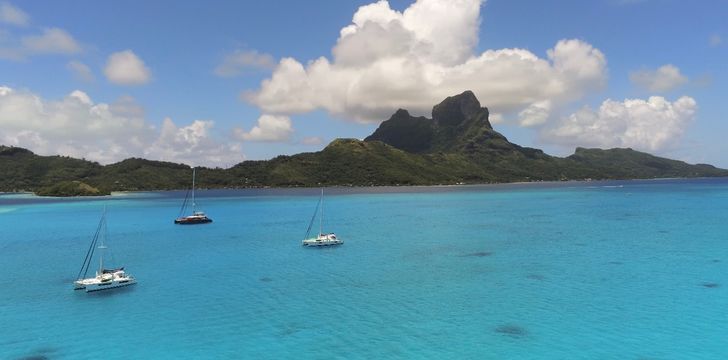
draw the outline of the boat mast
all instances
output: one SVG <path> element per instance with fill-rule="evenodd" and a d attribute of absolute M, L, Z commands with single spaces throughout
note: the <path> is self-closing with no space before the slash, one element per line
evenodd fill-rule
<path fill-rule="evenodd" d="M 320 225 L 320 229 L 319 234 L 321 235 L 323 234 L 322 229 L 322 225 L 324 213 L 323 206 L 323 194 L 324 190 L 322 187 L 321 192 L 321 196 L 320 200 L 321 204 L 321 208 Z"/>
<path fill-rule="evenodd" d="M 195 174 L 196 168 L 193 167 L 193 171 L 192 188 L 192 198 L 193 214 L 194 214 L 196 210 L 195 197 Z"/>
<path fill-rule="evenodd" d="M 101 244 L 98 248 L 100 249 L 100 257 L 99 255 L 100 262 L 98 274 L 104 273 L 103 272 L 103 261 L 104 249 L 106 249 L 105 243 L 105 239 L 108 232 L 106 222 L 106 207 L 104 207 L 104 211 L 102 216 L 103 228 L 103 234 L 101 234 Z"/>

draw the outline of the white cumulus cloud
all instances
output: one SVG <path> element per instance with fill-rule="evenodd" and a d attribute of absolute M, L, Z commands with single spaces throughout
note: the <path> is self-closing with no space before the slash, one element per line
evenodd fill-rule
<path fill-rule="evenodd" d="M 506 121 L 505 117 L 502 115 L 504 114 L 491 112 L 489 114 L 489 122 L 493 125 L 503 123 Z"/>
<path fill-rule="evenodd" d="M 393 10 L 386 0 L 360 7 L 353 17 L 352 24 L 341 29 L 339 38 L 332 49 L 333 59 L 321 57 L 306 63 L 290 57 L 281 59 L 270 77 L 262 82 L 259 89 L 243 93 L 243 99 L 259 107 L 264 113 L 288 115 L 322 109 L 338 117 L 363 122 L 377 122 L 385 119 L 398 108 L 405 108 L 417 115 L 429 115 L 432 106 L 445 98 L 468 89 L 473 91 L 483 104 L 498 113 L 518 112 L 549 100 L 553 107 L 578 99 L 588 92 L 603 86 L 607 76 L 605 56 L 599 50 L 582 40 L 560 40 L 543 58 L 525 49 L 499 49 L 476 53 L 482 0 L 419 0 L 401 12 Z"/>
<path fill-rule="evenodd" d="M 544 124 L 548 120 L 551 110 L 551 102 L 547 100 L 543 101 L 540 101 L 532 104 L 518 114 L 519 116 L 519 124 L 522 126 L 527 127 L 539 125 Z"/>
<path fill-rule="evenodd" d="M 25 147 L 42 154 L 60 154 L 78 157 L 83 157 L 102 162 L 117 160 L 142 149 L 143 144 L 150 141 L 151 127 L 142 117 L 120 115 L 112 105 L 101 103 L 95 104 L 87 94 L 78 90 L 59 100 L 48 101 L 30 92 L 4 87 L 0 95 L 0 143 Z"/>
<path fill-rule="evenodd" d="M 249 69 L 273 69 L 275 66 L 275 61 L 271 55 L 260 53 L 254 50 L 244 51 L 238 50 L 225 56 L 221 64 L 215 68 L 215 74 L 222 77 L 234 77 L 242 74 Z"/>
<path fill-rule="evenodd" d="M 21 38 L 22 47 L 27 52 L 33 54 L 74 54 L 81 51 L 81 46 L 69 33 L 62 29 L 58 28 L 48 28 L 43 30 L 43 34 L 37 35 L 25 36 Z"/>
<path fill-rule="evenodd" d="M 123 85 L 139 85 L 146 84 L 151 78 L 151 71 L 139 57 L 132 50 L 125 50 L 123 51 L 114 53 L 109 56 L 104 72 L 108 80 L 114 84 Z"/>
<path fill-rule="evenodd" d="M 196 165 L 200 164 L 226 166 L 236 163 L 243 159 L 238 143 L 224 143 L 211 134 L 212 122 L 196 120 L 190 125 L 178 127 L 169 119 L 165 119 L 161 131 L 146 120 L 141 106 L 129 97 L 124 97 L 113 103 L 97 103 L 85 92 L 76 90 L 59 100 L 47 100 L 31 92 L 0 86 L 0 144 L 24 147 L 43 155 L 59 154 L 92 160 L 102 163 L 110 163 L 134 156 L 161 160 L 176 161 Z"/>
<path fill-rule="evenodd" d="M 239 143 L 222 143 L 213 138 L 210 133 L 214 125 L 213 121 L 196 120 L 188 126 L 179 127 L 169 118 L 165 117 L 160 134 L 156 141 L 148 148 L 144 152 L 145 157 L 175 162 L 184 162 L 195 166 L 200 165 L 208 165 L 231 166 L 244 160 Z"/>
<path fill-rule="evenodd" d="M 677 88 L 689 81 L 687 77 L 680 73 L 679 68 L 670 64 L 660 66 L 657 70 L 642 70 L 630 73 L 630 80 L 635 84 L 643 88 L 652 92 L 666 92 Z"/>
<path fill-rule="evenodd" d="M 69 33 L 63 29 L 55 27 L 45 27 L 40 33 L 34 34 L 21 34 L 16 32 L 17 30 L 12 31 L 4 29 L 0 29 L 0 59 L 5 59 L 17 61 L 21 61 L 30 56 L 59 54 L 64 55 L 76 54 L 82 52 L 83 48 L 79 42 Z M 8 2 L 0 1 L 0 24 L 8 24 L 23 27 L 27 26 L 30 22 L 29 16 L 23 11 Z"/>
<path fill-rule="evenodd" d="M 545 129 L 542 137 L 544 141 L 561 145 L 598 147 L 602 148 L 621 147 L 629 147 L 640 150 L 657 152 L 673 147 L 692 121 L 697 110 L 697 103 L 692 97 L 684 96 L 671 103 L 661 96 L 653 96 L 646 100 L 640 99 L 627 99 L 621 102 L 608 99 L 596 110 L 585 107 L 563 119 L 551 129 Z"/>
<path fill-rule="evenodd" d="M 25 12 L 18 8 L 7 2 L 0 2 L 0 23 L 5 23 L 14 25 L 19 26 L 24 26 L 28 25 L 29 21 L 29 16 Z"/>
<path fill-rule="evenodd" d="M 30 56 L 47 55 L 70 55 L 82 52 L 82 47 L 76 39 L 65 30 L 58 28 L 46 28 L 42 33 L 35 35 L 18 36 L 8 31 L 0 30 L 0 59 L 5 59 L 17 61 L 23 60 Z"/>
<path fill-rule="evenodd" d="M 234 130 L 235 137 L 236 137 L 242 140 L 264 142 L 284 142 L 289 140 L 293 130 L 292 124 L 290 118 L 286 116 L 277 116 L 265 114 L 258 118 L 256 125 L 248 132 L 238 128 Z"/>

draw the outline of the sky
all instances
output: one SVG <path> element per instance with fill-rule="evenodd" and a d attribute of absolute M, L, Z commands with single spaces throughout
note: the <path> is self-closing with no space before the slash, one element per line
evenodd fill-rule
<path fill-rule="evenodd" d="M 335 138 L 364 138 L 399 108 L 430 118 L 432 106 L 448 97 L 470 89 L 489 110 L 494 128 L 519 145 L 544 149 L 549 154 L 568 157 L 576 147 L 626 147 L 693 163 L 708 163 L 728 169 L 727 119 L 728 57 L 728 2 L 721 0 L 686 1 L 668 0 L 567 0 L 547 1 L 506 0 L 278 1 L 78 1 L 0 0 L 0 144 L 24 147 L 42 155 L 67 155 L 107 164 L 133 157 L 225 168 L 244 160 L 268 159 L 283 154 L 319 151 Z"/>

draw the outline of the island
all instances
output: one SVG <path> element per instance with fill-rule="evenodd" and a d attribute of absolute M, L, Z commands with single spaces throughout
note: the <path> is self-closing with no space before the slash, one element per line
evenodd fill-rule
<path fill-rule="evenodd" d="M 705 164 L 692 164 L 660 157 L 626 148 L 604 149 L 577 148 L 574 154 L 563 158 L 549 155 L 538 149 L 520 146 L 511 142 L 491 126 L 488 108 L 483 106 L 470 90 L 447 98 L 433 107 L 432 118 L 411 116 L 406 109 L 399 109 L 364 140 L 337 138 L 320 151 L 293 155 L 282 155 L 269 160 L 248 160 L 227 169 L 215 168 L 198 168 L 198 187 L 206 188 L 428 185 L 584 180 L 719 177 L 728 176 L 728 171 Z M 62 156 L 40 156 L 20 147 L 0 146 L 0 192 L 32 191 L 39 195 L 59 196 L 98 195 L 108 194 L 112 191 L 139 191 L 185 189 L 189 186 L 190 167 L 183 164 L 134 158 L 105 166 L 94 162 Z"/>

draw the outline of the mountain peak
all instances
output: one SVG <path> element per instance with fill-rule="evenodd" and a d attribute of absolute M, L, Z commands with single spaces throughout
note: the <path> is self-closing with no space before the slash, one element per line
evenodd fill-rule
<path fill-rule="evenodd" d="M 410 117 L 408 110 L 400 108 L 392 115 L 392 118 L 403 118 Z"/>
<path fill-rule="evenodd" d="M 432 108 L 432 120 L 424 117 L 413 117 L 405 110 L 399 109 L 387 120 L 381 123 L 374 133 L 364 141 L 381 141 L 402 150 L 417 153 L 446 152 L 457 152 L 466 147 L 470 151 L 487 145 L 495 139 L 500 142 L 496 147 L 501 150 L 506 148 L 513 149 L 502 135 L 494 131 L 488 119 L 489 113 L 487 108 L 482 107 L 473 92 L 468 90 L 460 94 L 448 97 Z"/>
<path fill-rule="evenodd" d="M 487 108 L 481 108 L 480 103 L 472 91 L 467 90 L 458 95 L 448 97 L 438 104 L 433 107 L 432 113 L 433 119 L 439 126 L 456 126 L 469 119 L 477 115 L 484 109 L 487 114 Z"/>
<path fill-rule="evenodd" d="M 416 153 L 421 153 L 429 150 L 432 143 L 434 132 L 434 125 L 432 120 L 424 117 L 412 117 L 407 110 L 398 109 L 390 118 L 381 123 L 374 133 L 365 139 L 365 141 L 380 141 L 405 151 Z"/>

